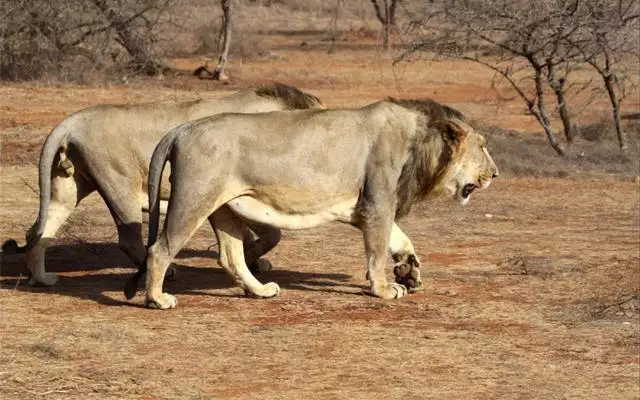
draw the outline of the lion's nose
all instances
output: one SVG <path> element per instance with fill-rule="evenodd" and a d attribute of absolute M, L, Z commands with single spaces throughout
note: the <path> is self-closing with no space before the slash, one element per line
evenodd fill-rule
<path fill-rule="evenodd" d="M 494 178 L 494 179 L 498 177 L 499 175 L 499 171 L 496 169 L 493 173 L 492 178 Z"/>

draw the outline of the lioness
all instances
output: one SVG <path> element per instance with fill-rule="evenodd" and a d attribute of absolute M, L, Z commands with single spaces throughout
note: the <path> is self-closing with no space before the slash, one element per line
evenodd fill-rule
<path fill-rule="evenodd" d="M 83 198 L 97 190 L 105 201 L 117 226 L 120 247 L 137 266 L 143 265 L 146 253 L 141 234 L 142 211 L 148 203 L 146 192 L 149 162 L 154 148 L 168 131 L 186 121 L 225 112 L 252 113 L 294 109 L 325 108 L 320 99 L 288 85 L 275 83 L 241 91 L 227 97 L 178 103 L 153 103 L 134 105 L 100 105 L 76 112 L 63 121 L 49 134 L 41 151 L 39 170 L 40 202 L 38 219 L 27 233 L 27 244 L 20 248 L 13 239 L 3 243 L 3 253 L 26 252 L 28 267 L 32 275 L 29 283 L 39 283 L 49 286 L 58 281 L 55 274 L 45 272 L 45 250 L 50 240 Z M 254 230 L 262 240 L 256 241 L 256 254 L 265 253 L 279 241 L 280 231 L 254 224 Z M 128 286 L 127 296 L 132 297 L 136 288 Z M 168 194 L 166 189 L 161 196 Z"/>
<path fill-rule="evenodd" d="M 208 218 L 217 236 L 220 248 L 219 263 L 247 294 L 259 297 L 276 296 L 280 290 L 276 282 L 262 284 L 252 275 L 245 262 L 243 239 L 248 229 L 247 222 L 265 224 L 284 229 L 306 229 L 331 221 L 340 221 L 358 227 L 363 233 L 367 263 L 367 273 L 373 294 L 382 298 L 398 298 L 407 294 L 407 288 L 399 283 L 388 283 L 385 274 L 388 247 L 394 259 L 413 256 L 410 243 L 393 221 L 408 213 L 413 203 L 431 194 L 448 191 L 464 205 L 476 188 L 486 188 L 499 172 L 487 150 L 484 138 L 461 119 L 436 118 L 417 102 L 404 102 L 404 107 L 389 101 L 383 101 L 355 110 L 313 110 L 246 115 L 224 114 L 185 123 L 169 132 L 156 147 L 150 164 L 148 197 L 150 211 L 145 304 L 149 307 L 163 309 L 176 307 L 176 298 L 161 291 L 167 266 L 204 220 Z M 167 160 L 172 164 L 171 191 L 163 232 L 158 237 L 160 188 L 163 168 Z"/>

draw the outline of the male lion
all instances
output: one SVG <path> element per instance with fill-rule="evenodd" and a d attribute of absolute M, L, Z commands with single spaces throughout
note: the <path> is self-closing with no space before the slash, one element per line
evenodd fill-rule
<path fill-rule="evenodd" d="M 241 91 L 224 98 L 175 103 L 153 103 L 134 105 L 100 105 L 76 112 L 60 123 L 48 136 L 41 152 L 39 168 L 40 203 L 38 218 L 27 234 L 27 244 L 20 248 L 14 240 L 9 240 L 3 244 L 3 253 L 27 252 L 27 263 L 32 275 L 30 282 L 52 285 L 58 280 L 55 274 L 45 272 L 45 250 L 50 240 L 83 198 L 97 190 L 105 201 L 117 226 L 120 247 L 136 265 L 143 266 L 146 253 L 141 234 L 142 211 L 147 205 L 146 191 L 149 162 L 154 148 L 168 131 L 186 121 L 225 112 L 252 113 L 294 109 L 325 108 L 319 98 L 287 85 L 275 83 Z M 256 242 L 256 252 L 265 253 L 279 241 L 279 230 L 260 226 L 251 226 L 261 239 Z M 135 287 L 126 288 L 128 298 L 135 294 Z"/>
<path fill-rule="evenodd" d="M 261 284 L 248 269 L 243 251 L 243 239 L 248 229 L 247 222 L 265 224 L 284 229 L 306 229 L 331 221 L 340 221 L 358 227 L 363 233 L 367 263 L 367 273 L 373 294 L 382 298 L 398 298 L 407 294 L 407 288 L 399 283 L 388 283 L 385 274 L 388 247 L 394 259 L 413 257 L 411 244 L 393 221 L 408 213 L 412 204 L 430 194 L 447 191 L 464 204 L 475 189 L 487 187 L 498 171 L 486 148 L 484 138 L 465 122 L 455 118 L 441 118 L 428 112 L 421 102 L 402 102 L 383 101 L 355 110 L 313 110 L 246 115 L 223 114 L 185 123 L 169 132 L 156 147 L 149 168 L 149 248 L 147 257 L 146 302 L 148 307 L 163 309 L 176 307 L 176 298 L 161 291 L 167 266 L 204 220 L 208 218 L 218 239 L 220 250 L 219 263 L 248 295 L 266 297 L 278 295 L 280 288 L 275 282 Z M 171 164 L 171 192 L 163 231 L 158 238 L 160 185 L 164 166 L 168 160 Z M 413 274 L 417 271 L 410 270 L 396 273 Z"/>

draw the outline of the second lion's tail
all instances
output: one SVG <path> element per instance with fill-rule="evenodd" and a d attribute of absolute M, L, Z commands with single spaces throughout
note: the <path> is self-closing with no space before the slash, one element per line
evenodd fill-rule
<path fill-rule="evenodd" d="M 38 216 L 35 224 L 33 233 L 26 236 L 29 236 L 27 243 L 23 246 L 19 246 L 15 240 L 9 239 L 2 246 L 3 254 L 23 253 L 27 252 L 35 246 L 43 235 L 49 207 L 51 200 L 51 178 L 53 170 L 62 171 L 70 177 L 74 172 L 74 168 L 66 153 L 69 134 L 68 124 L 64 122 L 55 128 L 48 136 L 43 146 L 40 157 L 39 166 L 39 195 L 40 199 Z M 56 158 L 58 155 L 58 161 L 56 165 L 53 165 Z"/>

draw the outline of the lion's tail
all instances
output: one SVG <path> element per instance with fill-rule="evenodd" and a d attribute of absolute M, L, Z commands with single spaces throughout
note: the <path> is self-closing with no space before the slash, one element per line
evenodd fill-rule
<path fill-rule="evenodd" d="M 165 165 L 168 160 L 173 149 L 174 142 L 179 130 L 173 130 L 163 138 L 156 147 L 152 156 L 149 170 L 148 187 L 149 211 L 148 248 L 156 242 L 159 228 L 160 206 L 160 194 L 162 175 Z"/>
<path fill-rule="evenodd" d="M 73 175 L 74 171 L 73 165 L 67 157 L 66 151 L 68 144 L 69 131 L 67 123 L 63 122 L 56 127 L 48 136 L 41 151 L 39 166 L 39 210 L 34 234 L 28 235 L 27 242 L 24 246 L 19 246 L 15 240 L 10 239 L 3 243 L 2 250 L 4 254 L 25 253 L 32 249 L 38 242 L 43 234 L 47 218 L 48 210 L 51 200 L 51 178 L 54 160 L 59 155 L 57 168 L 69 176 Z"/>
<path fill-rule="evenodd" d="M 152 156 L 150 164 L 148 182 L 149 215 L 148 238 L 148 242 L 147 246 L 150 247 L 156 242 L 159 228 L 160 212 L 160 194 L 162 175 L 165 165 L 169 158 L 172 151 L 175 138 L 179 132 L 179 129 L 174 129 L 165 136 L 156 147 Z M 136 272 L 125 285 L 124 292 L 127 299 L 133 298 L 137 290 L 139 280 L 146 274 L 147 268 L 146 259 Z"/>

